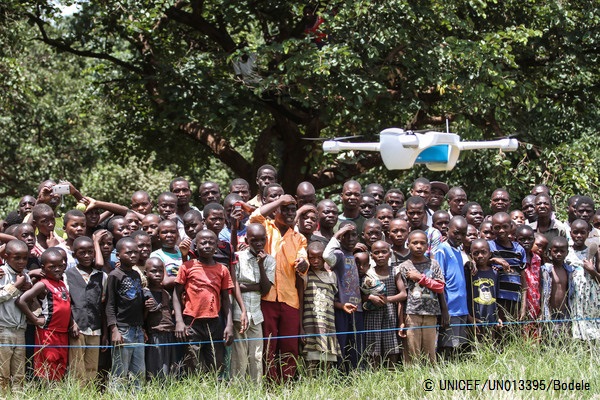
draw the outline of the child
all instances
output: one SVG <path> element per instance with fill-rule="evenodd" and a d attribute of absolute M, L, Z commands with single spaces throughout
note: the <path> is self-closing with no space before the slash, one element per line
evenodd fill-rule
<path fill-rule="evenodd" d="M 33 207 L 31 217 L 32 215 L 32 220 L 31 220 L 33 227 L 37 229 L 36 241 L 36 245 L 33 251 L 34 256 L 41 257 L 43 251 L 64 241 L 60 236 L 55 233 L 55 217 L 53 209 L 49 205 L 41 203 Z"/>
<path fill-rule="evenodd" d="M 398 328 L 398 312 L 397 303 L 404 301 L 406 297 L 406 291 L 400 275 L 396 273 L 396 268 L 389 265 L 391 254 L 390 244 L 381 240 L 374 243 L 371 247 L 371 255 L 375 264 L 370 271 L 376 279 L 382 282 L 384 289 L 381 295 L 370 294 L 365 297 L 379 308 L 371 310 L 365 309 L 366 346 L 366 353 L 371 357 L 371 361 L 376 365 L 380 365 L 384 357 L 390 367 L 397 362 L 400 349 L 398 338 L 395 332 L 389 329 Z"/>
<path fill-rule="evenodd" d="M 161 249 L 152 252 L 150 257 L 160 258 L 164 265 L 165 273 L 163 286 L 169 290 L 173 289 L 178 271 L 183 262 L 182 254 L 177 245 L 178 239 L 178 232 L 177 223 L 173 220 L 168 219 L 161 221 L 158 225 L 158 235 L 161 245 Z"/>
<path fill-rule="evenodd" d="M 138 246 L 139 252 L 139 258 L 137 264 L 132 268 L 140 274 L 143 289 L 147 287 L 147 281 L 145 272 L 145 268 L 146 262 L 149 258 L 152 251 L 152 246 L 150 236 L 146 234 L 143 230 L 136 230 L 131 234 L 131 238 L 135 240 Z"/>
<path fill-rule="evenodd" d="M 492 253 L 493 262 L 500 265 L 502 269 L 498 274 L 498 304 L 500 307 L 500 315 L 503 320 L 523 320 L 526 315 L 527 282 L 525 277 L 525 273 L 527 258 L 526 253 L 522 246 L 516 242 L 512 241 L 510 236 L 513 229 L 513 223 L 508 214 L 504 212 L 498 212 L 492 216 L 492 225 L 496 238 L 493 240 L 489 240 L 490 249 Z"/>
<path fill-rule="evenodd" d="M 35 338 L 35 344 L 41 346 L 34 355 L 34 376 L 48 380 L 61 380 L 67 371 L 68 347 L 44 347 L 48 346 L 68 346 L 69 342 L 68 333 L 72 326 L 70 297 L 66 286 L 62 279 L 65 268 L 65 259 L 59 248 L 51 247 L 42 253 L 41 260 L 44 277 L 29 290 L 24 293 L 17 301 L 17 305 L 31 323 L 37 326 Z M 41 315 L 35 314 L 29 309 L 28 303 L 37 298 L 41 303 Z"/>
<path fill-rule="evenodd" d="M 326 263 L 330 265 L 337 278 L 338 294 L 335 304 L 335 324 L 337 332 L 362 332 L 364 328 L 364 323 L 361 297 L 359 284 L 359 274 L 356 263 L 356 258 L 353 251 L 358 239 L 357 227 L 353 221 L 345 221 L 340 224 L 340 228 L 333 236 L 327 245 L 323 253 L 323 257 Z M 364 333 L 345 333 L 337 336 L 342 356 L 338 360 L 338 367 L 343 371 L 347 372 L 358 367 L 364 348 Z M 362 253 L 367 269 L 369 260 L 368 254 Z"/>
<path fill-rule="evenodd" d="M 524 213 L 520 210 L 512 210 L 509 215 L 512 221 L 518 226 L 525 224 L 525 217 Z"/>
<path fill-rule="evenodd" d="M 540 257 L 542 265 L 549 262 L 548 255 L 548 245 L 549 243 L 547 238 L 543 234 L 539 233 L 534 233 L 534 245 L 532 251 Z"/>
<path fill-rule="evenodd" d="M 600 277 L 600 258 L 598 254 L 598 246 L 591 242 L 586 242 L 590 231 L 590 226 L 585 220 L 577 219 L 571 223 L 570 232 L 573 244 L 569 248 L 569 252 L 565 260 L 573 269 L 572 277 L 573 283 L 573 293 L 571 293 L 571 316 L 573 320 L 572 332 L 574 338 L 586 340 L 595 340 L 600 339 L 600 285 L 597 281 Z"/>
<path fill-rule="evenodd" d="M 204 228 L 204 224 L 202 215 L 200 211 L 192 209 L 184 214 L 182 218 L 185 234 L 186 232 L 186 237 L 182 239 L 179 245 L 183 260 L 185 261 L 196 258 L 196 249 L 194 240 L 198 232 Z"/>
<path fill-rule="evenodd" d="M 475 265 L 476 271 L 474 275 L 470 274 L 466 274 L 467 286 L 467 301 L 469 309 L 469 315 L 468 322 L 474 324 L 474 328 L 473 334 L 479 340 L 485 340 L 490 339 L 491 326 L 479 326 L 475 325 L 480 323 L 489 324 L 502 323 L 497 314 L 496 296 L 498 283 L 496 270 L 493 268 L 490 260 L 491 254 L 488 242 L 483 239 L 476 239 L 471 243 L 470 254 Z"/>
<path fill-rule="evenodd" d="M 446 357 L 456 356 L 465 346 L 467 341 L 466 328 L 468 313 L 465 273 L 465 264 L 467 259 L 463 258 L 462 249 L 462 243 L 466 235 L 468 223 L 463 216 L 456 216 L 450 222 L 447 228 L 447 240 L 439 246 L 435 259 L 438 263 L 444 275 L 445 287 L 444 293 L 446 302 L 442 302 L 442 321 L 438 346 L 438 350 L 442 350 Z M 446 328 L 448 324 L 452 325 Z"/>
<path fill-rule="evenodd" d="M 448 231 L 448 227 L 450 222 L 450 214 L 446 211 L 442 210 L 438 210 L 433 213 L 432 218 L 432 226 L 440 231 L 442 236 L 441 241 L 443 242 L 447 241 L 448 237 L 447 235 Z"/>
<path fill-rule="evenodd" d="M 424 255 L 428 248 L 427 237 L 423 231 L 415 230 L 408 235 L 408 246 L 411 253 L 410 259 L 399 265 L 398 270 L 408 294 L 406 302 L 399 307 L 400 337 L 405 338 L 405 363 L 410 364 L 420 357 L 427 357 L 432 364 L 436 361 L 435 350 L 437 335 L 436 328 L 437 318 L 441 313 L 440 303 L 437 296 L 444 293 L 444 277 L 437 261 L 428 258 Z M 404 330 L 405 327 L 417 329 Z"/>
<path fill-rule="evenodd" d="M 24 223 L 17 225 L 14 233 L 16 238 L 22 241 L 26 244 L 28 248 L 30 253 L 26 269 L 29 271 L 41 268 L 38 256 L 37 258 L 33 252 L 36 244 L 35 234 L 35 230 L 31 224 Z"/>
<path fill-rule="evenodd" d="M 480 224 L 481 225 L 479 229 L 480 234 L 480 238 L 486 239 L 486 240 L 490 241 L 495 239 L 495 234 L 492 226 L 492 222 L 488 220 L 487 220 Z"/>
<path fill-rule="evenodd" d="M 264 318 L 260 307 L 261 303 L 261 296 L 267 294 L 275 280 L 275 271 L 276 263 L 273 257 L 265 253 L 264 249 L 266 241 L 266 229 L 260 224 L 249 224 L 246 230 L 246 241 L 248 245 L 247 249 L 236 253 L 239 261 L 235 270 L 237 281 L 240 287 L 248 319 L 248 328 L 243 331 L 241 323 L 242 311 L 236 301 L 233 305 L 234 340 L 231 359 L 231 378 L 244 378 L 247 373 L 252 381 L 259 382 L 262 378 L 262 372 L 263 340 L 257 340 L 263 337 L 263 322 Z"/>
<path fill-rule="evenodd" d="M 214 261 L 213 256 L 216 250 L 217 238 L 213 231 L 203 230 L 197 234 L 196 241 L 198 253 L 198 259 L 185 262 L 181 267 L 175 281 L 173 304 L 176 323 L 175 334 L 177 339 L 192 342 L 210 342 L 210 345 L 188 344 L 184 362 L 189 372 L 195 371 L 200 366 L 205 370 L 221 370 L 224 358 L 224 347 L 222 339 L 228 347 L 233 341 L 233 324 L 229 292 L 233 287 L 233 283 L 226 267 Z M 225 330 L 221 325 L 218 313 L 223 313 L 226 324 Z"/>
<path fill-rule="evenodd" d="M 545 320 L 553 320 L 552 330 L 553 334 L 566 334 L 566 331 L 569 326 L 565 320 L 570 318 L 570 303 L 569 298 L 572 294 L 572 277 L 573 267 L 564 262 L 568 253 L 568 244 L 567 239 L 561 236 L 556 236 L 550 242 L 549 253 L 552 261 L 542 266 L 541 284 L 542 290 L 541 295 L 542 313 Z"/>
<path fill-rule="evenodd" d="M 167 345 L 175 342 L 174 331 L 175 326 L 172 318 L 171 297 L 167 291 L 163 289 L 162 284 L 164 276 L 164 264 L 159 258 L 151 257 L 145 261 L 145 271 L 147 278 L 148 288 L 144 290 L 145 296 L 145 300 L 144 311 L 148 345 L 145 349 L 145 359 L 147 379 L 149 380 L 154 378 L 163 379 L 167 377 L 172 372 L 175 360 L 174 346 Z"/>
<path fill-rule="evenodd" d="M 392 256 L 389 263 L 393 266 L 398 265 L 405 261 L 409 258 L 409 251 L 406 247 L 406 241 L 409 231 L 408 223 L 402 219 L 396 218 L 390 222 L 389 231 L 389 237 L 392 247 Z"/>
<path fill-rule="evenodd" d="M 107 276 L 103 271 L 94 268 L 95 257 L 94 244 L 90 237 L 80 236 L 73 241 L 73 252 L 76 262 L 76 267 L 66 270 L 65 279 L 71 299 L 71 307 L 73 319 L 72 336 L 69 342 L 70 346 L 78 346 L 69 348 L 69 372 L 84 385 L 95 380 L 98 371 L 99 347 L 103 330 L 104 315 L 103 308 L 103 303 L 105 296 Z M 66 231 L 69 229 L 67 224 Z"/>
<path fill-rule="evenodd" d="M 114 269 L 114 265 L 110 262 L 113 249 L 113 237 L 111 233 L 104 229 L 101 229 L 94 232 L 93 237 L 95 256 L 95 268 L 104 271 L 107 275 Z"/>
<path fill-rule="evenodd" d="M 141 223 L 142 225 L 142 230 L 146 232 L 150 236 L 152 245 L 152 249 L 153 251 L 157 250 L 161 248 L 161 244 L 158 235 L 158 225 L 161 220 L 159 215 L 155 214 L 149 214 L 144 216 Z"/>
<path fill-rule="evenodd" d="M 537 254 L 532 251 L 535 240 L 535 234 L 533 229 L 528 225 L 519 225 L 516 230 L 516 240 L 525 250 L 527 259 L 526 263 L 525 276 L 527 287 L 526 305 L 527 319 L 533 321 L 539 319 L 541 308 L 540 281 L 541 275 L 540 271 L 541 267 L 541 259 Z M 526 332 L 538 337 L 538 326 L 529 323 L 526 327 Z"/>
<path fill-rule="evenodd" d="M 308 259 L 310 267 L 306 279 L 303 306 L 302 324 L 307 337 L 303 338 L 305 358 L 309 363 L 309 371 L 319 369 L 326 371 L 331 363 L 335 362 L 340 354 L 339 344 L 334 335 L 326 335 L 335 333 L 334 297 L 337 292 L 336 275 L 325 269 L 325 262 L 323 258 L 324 244 L 318 240 L 309 244 L 307 249 Z"/>
<path fill-rule="evenodd" d="M 111 341 L 113 345 L 111 379 L 111 386 L 117 388 L 120 380 L 126 379 L 133 374 L 134 383 L 138 389 L 144 379 L 145 367 L 144 348 L 140 346 L 122 346 L 126 344 L 133 344 L 144 343 L 143 319 L 144 303 L 140 274 L 133 269 L 139 259 L 139 250 L 136 241 L 129 237 L 124 237 L 117 242 L 116 248 L 120 263 L 119 267 L 114 269 L 108 276 L 107 285 L 106 317 L 108 329 L 111 335 Z"/>
<path fill-rule="evenodd" d="M 176 214 L 178 198 L 174 193 L 170 192 L 163 192 L 158 196 L 157 203 L 157 208 L 159 216 L 163 220 L 168 220 L 170 219 L 176 222 Z"/>
<path fill-rule="evenodd" d="M 73 255 L 73 241 L 79 237 L 85 235 L 86 231 L 86 221 L 85 214 L 79 210 L 70 210 L 65 213 L 63 218 L 64 224 L 64 231 L 67 236 L 67 240 L 57 246 L 66 250 L 67 256 L 67 270 L 75 267 L 77 263 Z"/>
<path fill-rule="evenodd" d="M 389 237 L 390 222 L 394 219 L 394 212 L 391 206 L 387 204 L 382 204 L 376 207 L 375 216 L 382 224 L 382 230 L 385 238 Z"/>
<path fill-rule="evenodd" d="M 7 243 L 5 250 L 6 263 L 1 268 L 3 275 L 0 279 L 0 387 L 6 394 L 11 386 L 18 387 L 22 385 L 24 379 L 26 358 L 25 349 L 25 340 L 26 318 L 16 304 L 16 300 L 27 288 L 31 286 L 31 282 L 25 270 L 29 256 L 28 246 L 20 240 L 12 240 Z"/>

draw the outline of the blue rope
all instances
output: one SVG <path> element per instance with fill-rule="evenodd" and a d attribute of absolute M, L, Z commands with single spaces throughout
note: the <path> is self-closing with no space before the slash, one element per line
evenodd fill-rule
<path fill-rule="evenodd" d="M 216 340 L 212 341 L 207 341 L 187 342 L 187 341 L 171 343 L 150 344 L 144 343 L 130 343 L 119 345 L 26 345 L 20 345 L 0 343 L 0 347 L 48 348 L 94 348 L 107 349 L 115 347 L 157 347 L 170 346 L 193 345 L 202 345 L 218 343 L 224 343 L 224 340 Z M 515 325 L 536 324 L 559 323 L 583 321 L 598 321 L 600 318 L 577 318 L 575 319 L 538 320 L 518 321 L 508 321 L 501 324 L 497 322 L 463 323 L 465 324 L 450 324 L 449 327 L 485 327 Z M 398 327 L 375 330 L 367 330 L 313 334 L 277 336 L 262 338 L 247 338 L 234 340 L 238 342 L 244 341 L 289 339 L 300 338 L 329 336 L 346 335 L 356 335 L 377 332 L 396 332 L 400 330 Z M 426 326 L 408 327 L 402 328 L 405 331 L 421 329 L 440 328 L 440 324 Z"/>

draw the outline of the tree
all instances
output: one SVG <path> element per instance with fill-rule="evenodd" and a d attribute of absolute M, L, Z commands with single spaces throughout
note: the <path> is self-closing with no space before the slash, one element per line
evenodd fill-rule
<path fill-rule="evenodd" d="M 316 33 L 304 34 L 308 22 L 299 3 L 286 1 L 155 0 L 142 2 L 85 1 L 73 16 L 62 16 L 54 2 L 32 1 L 18 11 L 37 28 L 39 39 L 57 50 L 97 61 L 90 73 L 101 85 L 119 121 L 115 125 L 115 147 L 124 154 L 157 149 L 157 162 L 167 165 L 175 160 L 182 172 L 191 175 L 206 167 L 210 156 L 217 158 L 236 175 L 253 182 L 254 172 L 265 161 L 278 165 L 283 186 L 290 191 L 300 180 L 309 180 L 322 189 L 377 168 L 382 164 L 377 154 L 357 154 L 337 158 L 321 154 L 318 144 L 301 139 L 359 134 L 376 141 L 375 133 L 388 126 L 399 126 L 414 129 L 442 125 L 447 118 L 456 132 L 469 139 L 495 138 L 518 132 L 527 146 L 516 154 L 485 161 L 482 157 L 467 156 L 457 171 L 443 176 L 452 182 L 469 176 L 470 191 L 485 193 L 490 180 L 484 175 L 498 169 L 498 160 L 515 169 L 524 158 L 538 181 L 553 172 L 543 158 L 546 151 L 591 133 L 598 122 L 598 54 L 600 10 L 592 3 L 578 2 L 509 1 L 501 2 L 445 1 L 415 2 L 404 0 L 370 2 L 346 1 L 316 9 L 325 21 Z M 254 73 L 236 77 L 232 65 L 245 56 L 256 60 Z M 410 179 L 414 171 L 399 174 Z"/>

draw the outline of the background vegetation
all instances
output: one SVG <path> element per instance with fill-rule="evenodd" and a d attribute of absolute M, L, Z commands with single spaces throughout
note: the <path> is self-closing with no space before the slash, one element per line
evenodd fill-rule
<path fill-rule="evenodd" d="M 0 211 L 13 210 L 19 196 L 30 193 L 42 179 L 70 179 L 87 194 L 127 204 L 129 193 L 142 186 L 157 194 L 174 175 L 188 176 L 196 185 L 208 178 L 223 184 L 237 175 L 252 181 L 257 167 L 268 161 L 278 167 L 284 188 L 292 190 L 299 181 L 309 180 L 325 194 L 339 192 L 340 183 L 352 176 L 365 183 L 374 180 L 405 189 L 419 175 L 463 185 L 472 199 L 485 203 L 495 187 L 506 186 L 515 199 L 521 198 L 536 182 L 550 185 L 559 204 L 572 193 L 598 194 L 600 157 L 597 134 L 600 117 L 597 97 L 600 93 L 600 8 L 596 2 L 520 0 L 498 2 L 473 0 L 414 2 L 403 0 L 327 2 L 312 8 L 325 19 L 322 30 L 329 36 L 319 44 L 313 36 L 304 34 L 303 3 L 277 0 L 245 1 L 205 0 L 93 1 L 5 0 L 0 7 Z M 386 171 L 376 153 L 353 153 L 336 156 L 322 154 L 319 143 L 301 139 L 359 134 L 371 142 L 386 127 L 443 129 L 446 118 L 463 139 L 491 139 L 517 133 L 522 145 L 517 153 L 504 154 L 491 151 L 464 153 L 455 171 L 434 174 L 420 165 L 409 171 Z M 235 76 L 232 63 L 244 55 L 255 55 L 257 79 Z M 74 12 L 64 13 L 58 6 L 78 5 Z"/>

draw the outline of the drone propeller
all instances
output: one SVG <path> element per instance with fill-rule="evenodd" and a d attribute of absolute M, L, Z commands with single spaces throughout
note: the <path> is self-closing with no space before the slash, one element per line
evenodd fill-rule
<path fill-rule="evenodd" d="M 333 138 L 302 138 L 302 140 L 313 141 L 338 141 L 345 140 L 349 139 L 362 137 L 362 135 L 355 135 L 353 136 L 349 136 Z"/>

